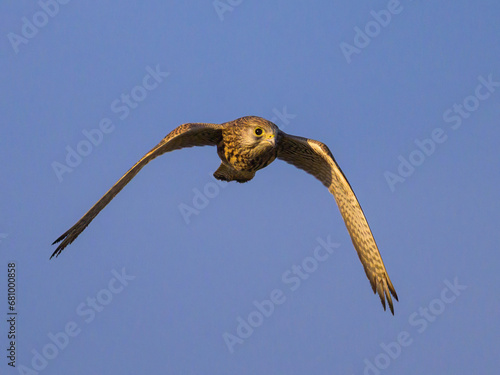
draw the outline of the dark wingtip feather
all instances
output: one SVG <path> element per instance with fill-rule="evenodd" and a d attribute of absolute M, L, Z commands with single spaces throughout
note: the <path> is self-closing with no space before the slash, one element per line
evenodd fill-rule
<path fill-rule="evenodd" d="M 63 246 L 62 248 L 60 244 L 55 251 L 54 251 L 49 259 L 52 259 L 55 255 L 56 259 L 61 252 L 62 252 L 63 248 Z"/>
<path fill-rule="evenodd" d="M 397 294 L 395 290 L 391 290 L 391 292 L 396 301 L 400 302 L 399 301 Z"/>
<path fill-rule="evenodd" d="M 66 233 L 62 235 L 53 242 L 52 245 L 53 245 L 61 241 L 66 237 Z"/>
<path fill-rule="evenodd" d="M 49 259 L 52 259 L 55 255 L 56 259 L 58 256 L 66 246 L 68 244 L 65 244 L 64 242 L 58 245 L 58 246 Z M 65 232 L 65 233 L 55 240 L 52 244 L 53 245 L 63 240 L 68 237 L 68 232 Z"/>
<path fill-rule="evenodd" d="M 394 308 L 393 303 L 390 292 L 386 292 L 387 300 L 390 310 L 392 314 L 393 316 L 394 314 Z"/>
<path fill-rule="evenodd" d="M 378 294 L 381 302 L 384 309 L 385 312 L 386 310 L 386 298 L 387 300 L 387 304 L 393 316 L 394 316 L 394 307 L 391 295 L 398 301 L 398 298 L 394 288 L 390 282 L 390 280 L 388 284 L 384 286 L 383 287 L 382 282 L 376 283 L 375 282 L 376 288 L 374 288 L 374 294 Z"/>

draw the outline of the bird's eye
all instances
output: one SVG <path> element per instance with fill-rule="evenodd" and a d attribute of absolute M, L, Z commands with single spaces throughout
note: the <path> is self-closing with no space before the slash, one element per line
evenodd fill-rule
<path fill-rule="evenodd" d="M 263 129 L 259 127 L 254 130 L 255 135 L 260 136 L 263 134 Z"/>

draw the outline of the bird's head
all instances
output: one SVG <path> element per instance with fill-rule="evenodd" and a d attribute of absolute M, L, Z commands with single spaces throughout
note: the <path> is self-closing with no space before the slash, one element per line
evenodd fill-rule
<path fill-rule="evenodd" d="M 240 134 L 240 138 L 241 146 L 252 149 L 259 153 L 268 151 L 276 147 L 279 130 L 277 126 L 271 122 L 260 117 L 252 116 L 240 118 L 239 124 L 241 133 Z"/>

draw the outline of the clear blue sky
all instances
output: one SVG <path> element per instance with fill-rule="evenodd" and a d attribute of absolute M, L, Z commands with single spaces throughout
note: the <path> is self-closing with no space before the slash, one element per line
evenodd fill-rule
<path fill-rule="evenodd" d="M 499 370 L 500 314 L 498 160 L 500 101 L 500 4 L 496 1 L 363 1 L 218 1 L 173 1 L 90 3 L 41 0 L 0 4 L 1 124 L 0 148 L 2 187 L 0 203 L 0 341 L 2 374 L 416 374 L 493 374 Z M 323 141 L 329 146 L 361 202 L 400 300 L 392 317 L 372 292 L 332 196 L 310 176 L 278 160 L 246 184 L 215 184 L 211 175 L 220 164 L 214 148 L 186 149 L 162 156 L 145 167 L 59 258 L 50 260 L 54 240 L 80 218 L 122 174 L 173 128 L 185 122 L 226 122 L 245 115 L 257 115 L 270 119 L 287 132 Z M 7 270 L 10 261 L 16 262 L 16 369 L 8 367 Z M 313 260 L 319 238 L 334 244 L 323 262 Z M 295 264 L 310 269 L 302 281 L 290 273 Z M 191 207 L 192 215 L 182 217 L 181 208 Z"/>

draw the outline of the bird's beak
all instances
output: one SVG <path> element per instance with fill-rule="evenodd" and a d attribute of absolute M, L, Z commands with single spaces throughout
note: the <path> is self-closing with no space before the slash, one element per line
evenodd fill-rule
<path fill-rule="evenodd" d="M 270 134 L 268 135 L 267 135 L 265 140 L 270 143 L 270 144 L 274 146 L 275 144 L 275 136 L 274 134 Z"/>

